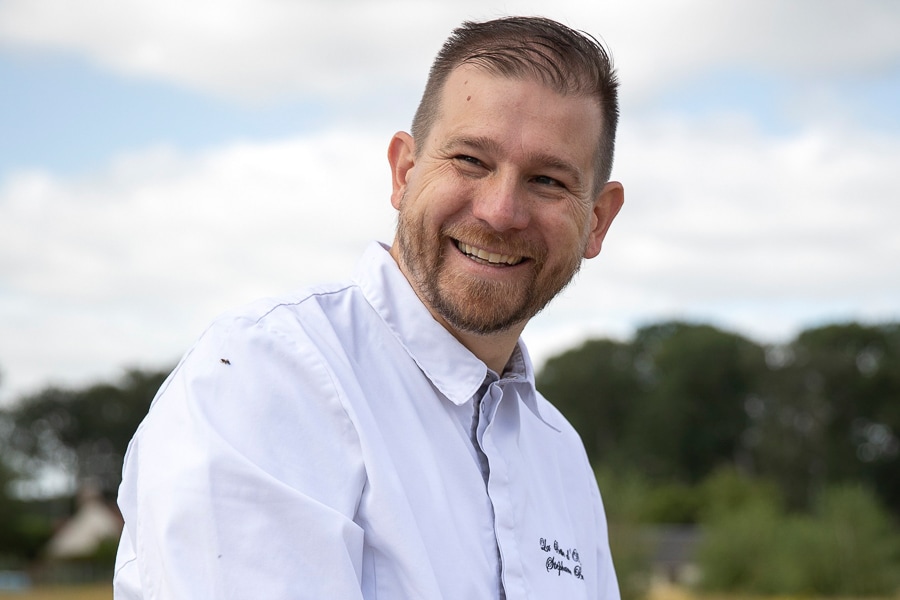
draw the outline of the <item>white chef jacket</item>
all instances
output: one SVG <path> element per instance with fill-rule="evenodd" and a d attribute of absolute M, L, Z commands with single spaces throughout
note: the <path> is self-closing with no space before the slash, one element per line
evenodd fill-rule
<path fill-rule="evenodd" d="M 608 547 L 606 524 L 598 488 L 578 435 L 557 410 L 535 391 L 532 365 L 521 341 L 504 375 L 494 374 L 431 316 L 384 247 L 374 243 L 366 250 L 352 282 L 308 289 L 288 297 L 262 301 L 217 319 L 166 380 L 128 448 L 118 500 L 125 522 L 117 559 L 114 586 L 116 599 L 480 599 L 495 598 L 618 599 L 619 594 Z"/>

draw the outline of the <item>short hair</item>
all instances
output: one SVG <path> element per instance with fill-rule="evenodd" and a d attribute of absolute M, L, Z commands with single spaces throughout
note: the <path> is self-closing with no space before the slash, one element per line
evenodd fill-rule
<path fill-rule="evenodd" d="M 411 131 L 414 140 L 424 140 L 439 116 L 441 96 L 446 80 L 454 69 L 463 64 L 472 64 L 502 76 L 513 78 L 531 78 L 563 95 L 579 95 L 596 98 L 602 113 L 601 134 L 595 160 L 596 188 L 608 182 L 611 174 L 619 113 L 618 102 L 618 80 L 609 53 L 598 40 L 589 34 L 574 30 L 558 22 L 543 17 L 507 17 L 485 22 L 465 22 L 450 34 L 432 65 L 423 95 L 413 120 Z"/>

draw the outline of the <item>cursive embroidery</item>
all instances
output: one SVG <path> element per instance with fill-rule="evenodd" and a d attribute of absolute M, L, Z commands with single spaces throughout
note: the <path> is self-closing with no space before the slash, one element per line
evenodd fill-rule
<path fill-rule="evenodd" d="M 551 556 L 546 559 L 546 569 L 548 572 L 552 570 L 556 570 L 558 575 L 564 572 L 571 574 L 572 570 L 564 565 L 561 561 L 558 561 L 555 557 Z"/>
<path fill-rule="evenodd" d="M 551 555 L 546 558 L 545 565 L 547 573 L 555 571 L 559 577 L 563 572 L 580 580 L 584 580 L 584 576 L 579 554 L 576 548 L 568 548 L 561 546 L 557 540 L 553 541 L 552 545 L 548 542 L 547 538 L 540 538 L 540 550 Z"/>

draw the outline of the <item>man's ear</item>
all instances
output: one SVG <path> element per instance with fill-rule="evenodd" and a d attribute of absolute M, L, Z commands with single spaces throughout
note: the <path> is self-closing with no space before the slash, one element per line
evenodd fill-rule
<path fill-rule="evenodd" d="M 604 239 L 612 222 L 624 203 L 624 189 L 621 183 L 614 181 L 610 181 L 603 187 L 593 205 L 591 219 L 591 227 L 584 255 L 585 259 L 594 258 L 599 254 Z"/>
<path fill-rule="evenodd" d="M 388 150 L 388 159 L 391 167 L 392 177 L 392 188 L 391 203 L 395 209 L 399 210 L 402 197 L 406 189 L 410 172 L 415 163 L 415 143 L 410 134 L 401 131 L 396 133 L 391 139 Z"/>

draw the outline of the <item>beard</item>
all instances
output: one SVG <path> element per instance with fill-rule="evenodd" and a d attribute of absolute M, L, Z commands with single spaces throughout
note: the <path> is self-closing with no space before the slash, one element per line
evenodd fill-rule
<path fill-rule="evenodd" d="M 530 242 L 520 234 L 513 235 L 491 232 L 477 225 L 452 224 L 444 225 L 437 235 L 428 234 L 422 223 L 411 222 L 409 211 L 403 210 L 404 199 L 401 205 L 396 236 L 405 273 L 415 291 L 431 310 L 457 330 L 480 335 L 502 332 L 535 316 L 561 291 L 568 285 L 581 266 L 586 239 L 555 264 L 548 263 L 548 252 L 542 245 Z M 448 245 L 456 246 L 456 239 L 478 246 L 502 249 L 504 254 L 528 257 L 527 264 L 507 268 L 529 269 L 514 281 L 471 277 L 468 273 L 449 271 L 445 253 L 454 251 Z"/>

